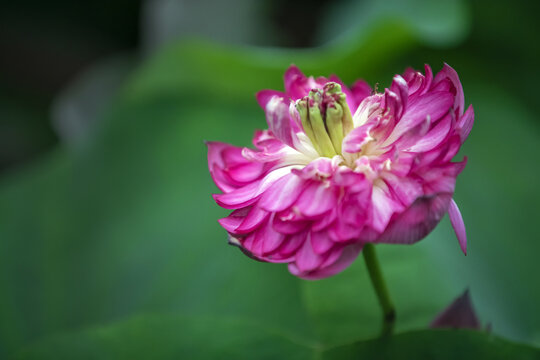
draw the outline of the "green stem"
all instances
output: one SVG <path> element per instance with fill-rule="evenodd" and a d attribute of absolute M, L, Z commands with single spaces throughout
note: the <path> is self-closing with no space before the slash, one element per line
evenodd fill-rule
<path fill-rule="evenodd" d="M 383 313 L 382 336 L 391 335 L 393 331 L 396 315 L 395 309 L 391 299 L 376 255 L 374 244 L 367 243 L 364 247 L 362 251 L 366 264 L 370 278 Z"/>

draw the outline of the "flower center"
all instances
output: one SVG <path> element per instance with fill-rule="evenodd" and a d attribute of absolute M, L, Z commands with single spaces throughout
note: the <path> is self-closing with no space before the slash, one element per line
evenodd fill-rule
<path fill-rule="evenodd" d="M 329 82 L 321 89 L 312 89 L 308 95 L 297 101 L 296 106 L 305 132 L 313 144 L 316 150 L 321 156 L 330 157 L 342 153 L 342 143 L 343 139 L 354 127 L 351 113 L 346 101 L 346 96 L 342 91 L 340 85 L 334 82 Z"/>

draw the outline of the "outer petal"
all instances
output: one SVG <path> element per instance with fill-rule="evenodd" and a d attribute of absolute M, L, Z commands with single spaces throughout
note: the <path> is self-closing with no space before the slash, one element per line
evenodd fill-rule
<path fill-rule="evenodd" d="M 263 176 L 266 169 L 265 165 L 260 163 L 250 161 L 242 156 L 242 148 L 219 142 L 207 142 L 208 150 L 208 160 L 209 170 L 212 177 L 217 186 L 224 192 L 229 192 L 246 185 L 248 183 L 256 180 Z"/>
<path fill-rule="evenodd" d="M 470 105 L 466 112 L 462 116 L 457 124 L 457 128 L 459 129 L 460 139 L 461 137 L 461 143 L 463 144 L 469 135 L 469 134 L 472 129 L 472 128 L 474 121 L 474 110 L 472 106 L 473 105 Z"/>
<path fill-rule="evenodd" d="M 299 271 L 303 273 L 307 273 L 316 269 L 322 264 L 324 260 L 324 256 L 316 253 L 313 248 L 310 239 L 309 235 L 307 239 L 303 245 L 300 249 L 296 254 L 295 259 L 295 264 Z"/>
<path fill-rule="evenodd" d="M 442 193 L 431 196 L 424 196 L 418 199 L 405 211 L 393 218 L 385 232 L 375 242 L 390 243 L 396 243 L 411 244 L 423 238 L 432 231 L 442 218 L 448 209 L 452 194 Z"/>
<path fill-rule="evenodd" d="M 311 77 L 307 77 L 301 72 L 299 68 L 292 64 L 287 70 L 284 76 L 284 82 L 286 94 L 293 100 L 297 100 L 307 95 L 311 89 L 315 88 L 320 87 L 318 83 Z"/>
<path fill-rule="evenodd" d="M 462 86 L 457 73 L 452 67 L 445 63 L 442 70 L 436 75 L 434 82 L 436 84 L 446 78 L 450 80 L 454 88 L 454 92 L 455 98 L 453 106 L 456 110 L 458 115 L 463 114 L 464 108 L 464 95 Z"/>
<path fill-rule="evenodd" d="M 221 207 L 229 209 L 239 209 L 251 205 L 258 200 L 259 196 L 277 180 L 282 177 L 290 173 L 292 167 L 283 167 L 269 172 L 263 179 L 250 183 L 247 185 L 227 193 L 214 195 L 214 199 Z"/>
<path fill-rule="evenodd" d="M 341 253 L 338 259 L 334 262 L 323 268 L 317 269 L 313 271 L 309 272 L 301 272 L 295 264 L 296 263 L 289 263 L 289 270 L 292 274 L 304 279 L 309 280 L 316 280 L 332 276 L 345 270 L 357 257 L 363 246 L 362 244 L 351 244 L 344 248 Z"/>
<path fill-rule="evenodd" d="M 449 217 L 452 225 L 454 229 L 459 242 L 460 246 L 462 250 L 465 255 L 467 254 L 467 240 L 465 226 L 464 222 L 458 207 L 454 200 L 451 199 L 448 211 Z"/>
<path fill-rule="evenodd" d="M 354 114 L 358 105 L 367 97 L 371 95 L 372 91 L 372 90 L 369 84 L 363 80 L 357 80 L 351 87 L 351 91 L 353 99 L 354 97 L 355 104 L 357 104 L 355 108 L 351 108 L 351 113 Z"/>

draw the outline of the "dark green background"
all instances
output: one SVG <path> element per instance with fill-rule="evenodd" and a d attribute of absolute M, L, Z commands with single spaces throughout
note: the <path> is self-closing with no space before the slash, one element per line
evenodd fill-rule
<path fill-rule="evenodd" d="M 0 357 L 41 358 L 229 358 L 343 358 L 388 356 L 408 358 L 539 358 L 540 328 L 538 265 L 539 142 L 537 86 L 539 82 L 537 6 L 532 2 L 436 2 L 415 0 L 357 4 L 344 2 L 321 15 L 318 42 L 327 44 L 317 48 L 267 48 L 220 44 L 203 39 L 183 39 L 139 61 L 113 96 L 87 140 L 80 146 L 69 146 L 51 137 L 43 152 L 30 151 L 23 162 L 6 162 L 0 185 Z M 307 74 L 320 75 L 336 74 L 349 83 L 360 77 L 385 87 L 395 73 L 428 63 L 437 71 L 445 61 L 459 72 L 468 104 L 473 103 L 476 115 L 474 129 L 459 156 L 468 155 L 469 164 L 458 180 L 455 198 L 465 219 L 469 239 L 468 256 L 463 256 L 447 218 L 424 240 L 413 246 L 379 245 L 380 260 L 398 311 L 397 336 L 385 342 L 371 340 L 379 331 L 380 314 L 361 259 L 333 278 L 312 282 L 296 279 L 281 265 L 256 263 L 226 244 L 226 236 L 215 220 L 227 213 L 212 202 L 210 194 L 217 191 L 208 175 L 204 139 L 248 145 L 254 129 L 265 128 L 264 116 L 253 95 L 262 88 L 282 89 L 282 73 L 293 62 Z M 461 331 L 423 331 L 437 313 L 468 287 L 483 325 L 491 324 L 492 334 Z M 7 128 L 26 118 L 38 119 L 28 134 L 43 131 L 46 115 L 11 95 L 2 97 L 3 122 Z"/>

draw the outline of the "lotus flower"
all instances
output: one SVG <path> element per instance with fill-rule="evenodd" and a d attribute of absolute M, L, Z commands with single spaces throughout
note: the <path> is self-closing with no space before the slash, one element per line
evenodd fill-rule
<path fill-rule="evenodd" d="M 257 100 L 265 112 L 269 129 L 255 132 L 253 142 L 255 149 L 238 147 L 218 142 L 208 142 L 208 157 L 210 173 L 222 193 L 213 196 L 218 205 L 235 211 L 218 222 L 229 233 L 229 241 L 257 260 L 276 263 L 287 263 L 290 273 L 305 279 L 319 279 L 339 273 L 352 263 L 366 243 L 412 244 L 425 237 L 448 212 L 462 250 L 466 253 L 466 236 L 463 220 L 453 198 L 456 178 L 467 162 L 451 162 L 471 130 L 474 116 L 472 105 L 465 112 L 463 90 L 456 72 L 448 64 L 434 77 L 430 67 L 425 65 L 425 74 L 409 69 L 402 75 L 396 75 L 390 87 L 381 92 L 373 92 L 366 82 L 359 80 L 350 89 L 336 77 L 306 77 L 296 66 L 291 66 L 284 75 L 285 91 L 263 90 L 257 94 Z"/>

